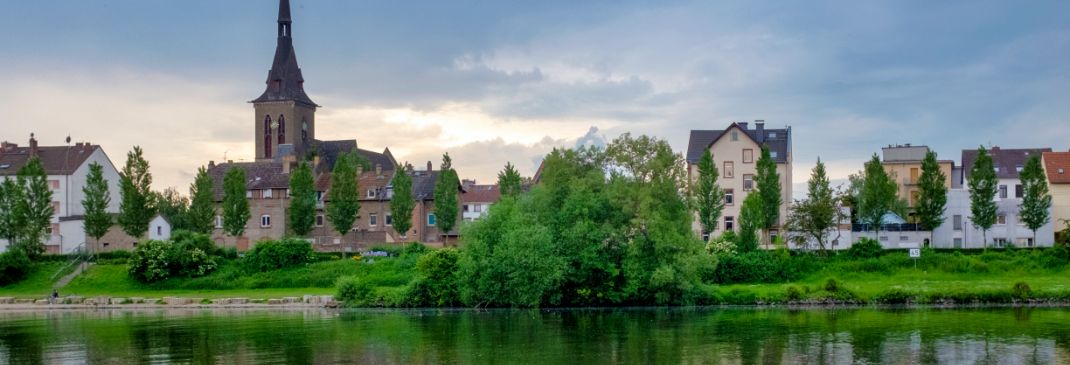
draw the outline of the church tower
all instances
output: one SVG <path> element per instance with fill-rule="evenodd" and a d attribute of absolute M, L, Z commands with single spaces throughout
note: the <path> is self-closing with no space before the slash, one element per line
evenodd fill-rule
<path fill-rule="evenodd" d="M 266 88 L 262 95 L 252 101 L 255 112 L 254 122 L 256 153 L 256 160 L 260 161 L 274 159 L 280 151 L 280 145 L 290 145 L 293 153 L 297 155 L 300 160 L 312 147 L 315 136 L 315 111 L 318 106 L 308 97 L 303 88 L 303 79 L 294 51 L 292 37 L 292 24 L 289 0 L 280 0 L 277 46 L 273 62 L 266 81 Z"/>

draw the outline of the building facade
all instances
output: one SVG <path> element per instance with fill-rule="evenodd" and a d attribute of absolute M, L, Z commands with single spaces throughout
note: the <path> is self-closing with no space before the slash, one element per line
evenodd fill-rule
<path fill-rule="evenodd" d="M 1048 185 L 1049 191 L 1052 197 L 1052 221 L 1055 226 L 1055 231 L 1064 230 L 1070 227 L 1070 152 L 1044 152 L 1042 158 Z"/>
<path fill-rule="evenodd" d="M 778 227 L 785 221 L 792 198 L 792 151 L 791 128 L 775 129 L 766 129 L 764 120 L 755 120 L 753 129 L 747 122 L 731 124 L 723 130 L 691 130 L 686 158 L 688 165 L 688 179 L 692 183 L 698 180 L 698 163 L 705 151 L 709 150 L 720 173 L 718 183 L 725 193 L 725 204 L 722 216 L 715 229 L 710 232 L 702 232 L 696 218 L 693 223 L 694 230 L 703 236 L 707 234 L 718 235 L 728 230 L 736 230 L 742 203 L 748 194 L 756 189 L 756 164 L 763 148 L 768 148 L 777 166 L 777 171 L 780 177 L 782 198 Z"/>
<path fill-rule="evenodd" d="M 110 213 L 118 213 L 120 201 L 119 173 L 108 157 L 100 146 L 81 142 L 64 146 L 39 146 L 36 138 L 31 136 L 28 146 L 22 147 L 14 143 L 4 142 L 0 145 L 0 179 L 15 179 L 19 169 L 26 165 L 31 158 L 37 157 L 44 167 L 49 187 L 52 192 L 52 206 L 54 212 L 45 242 L 46 252 L 53 253 L 69 253 L 80 248 L 89 246 L 84 229 L 83 189 L 86 185 L 90 167 L 94 163 L 101 165 L 103 176 L 109 185 L 110 203 L 106 210 Z M 0 238 L 0 251 L 4 250 L 8 243 Z"/>
<path fill-rule="evenodd" d="M 464 180 L 462 183 L 463 192 L 460 199 L 462 206 L 462 219 L 467 222 L 474 221 L 483 218 L 489 211 L 490 207 L 500 199 L 501 195 L 500 190 L 498 185 L 482 185 L 478 184 L 473 180 Z"/>
<path fill-rule="evenodd" d="M 913 146 L 909 144 L 903 145 L 892 145 L 882 148 L 882 164 L 886 171 L 896 182 L 898 186 L 898 197 L 906 202 L 911 210 L 916 206 L 919 192 L 918 182 L 921 175 L 921 168 L 922 162 L 929 151 L 928 146 Z M 937 160 L 938 164 L 945 177 L 944 186 L 950 190 L 954 166 L 954 160 Z M 912 220 L 913 212 L 909 212 L 907 219 Z"/>

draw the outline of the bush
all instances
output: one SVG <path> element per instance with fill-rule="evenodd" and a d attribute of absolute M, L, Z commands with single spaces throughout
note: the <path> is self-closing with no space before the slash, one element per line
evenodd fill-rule
<path fill-rule="evenodd" d="M 337 283 L 337 298 L 346 304 L 346 306 L 362 306 L 367 304 L 372 297 L 373 288 L 369 283 L 356 277 L 351 276 L 339 279 Z"/>
<path fill-rule="evenodd" d="M 20 281 L 30 272 L 32 264 L 27 254 L 20 249 L 9 249 L 8 251 L 0 255 L 0 287 Z"/>
<path fill-rule="evenodd" d="M 855 258 L 877 258 L 882 254 L 883 248 L 877 240 L 866 238 L 862 238 L 848 250 L 848 256 Z"/>
<path fill-rule="evenodd" d="M 151 240 L 142 244 L 135 250 L 133 255 L 128 261 L 130 275 L 136 280 L 147 283 L 156 282 L 174 276 L 196 277 L 206 275 L 216 268 L 215 259 L 202 249 L 193 244 L 176 244 L 166 241 Z"/>
<path fill-rule="evenodd" d="M 281 240 L 268 240 L 257 242 L 253 249 L 246 253 L 242 261 L 246 268 L 254 272 L 262 272 L 309 264 L 315 259 L 312 245 L 305 240 L 293 238 L 285 238 Z"/>
<path fill-rule="evenodd" d="M 434 251 L 419 258 L 416 265 L 417 277 L 413 280 L 408 294 L 410 304 L 414 306 L 451 306 L 459 303 L 457 271 L 457 262 L 460 254 L 456 249 L 447 248 Z"/>
<path fill-rule="evenodd" d="M 828 278 L 824 286 L 824 290 L 831 293 L 835 293 L 841 289 L 839 284 L 835 278 Z"/>
<path fill-rule="evenodd" d="M 793 255 L 786 250 L 777 250 L 772 252 L 761 250 L 735 255 L 726 255 L 720 256 L 717 264 L 713 271 L 713 281 L 720 284 L 743 283 L 777 283 L 797 280 L 810 273 L 818 266 L 819 258 L 815 255 L 810 253 Z"/>
<path fill-rule="evenodd" d="M 787 287 L 786 291 L 785 296 L 788 301 L 800 301 L 803 297 L 803 292 L 796 286 L 792 285 L 792 286 Z"/>
<path fill-rule="evenodd" d="M 1032 293 L 1030 286 L 1025 282 L 1018 282 L 1013 285 L 1012 289 L 1012 293 L 1013 297 L 1019 300 L 1026 300 L 1030 298 Z"/>
<path fill-rule="evenodd" d="M 874 299 L 875 302 L 883 304 L 906 304 L 914 301 L 915 295 L 901 289 L 894 288 L 885 291 L 877 295 Z"/>

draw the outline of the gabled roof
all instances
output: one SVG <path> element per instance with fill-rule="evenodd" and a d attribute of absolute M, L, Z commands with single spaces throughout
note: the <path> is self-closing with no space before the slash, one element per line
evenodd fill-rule
<path fill-rule="evenodd" d="M 777 129 L 764 129 L 760 131 L 755 128 L 747 128 L 745 124 L 733 123 L 723 130 L 692 130 L 690 136 L 686 158 L 688 162 L 694 164 L 698 162 L 705 150 L 732 129 L 737 129 L 757 144 L 765 146 L 778 155 L 773 159 L 778 163 L 787 163 L 790 151 L 791 128 Z"/>
<path fill-rule="evenodd" d="M 1051 148 L 1004 149 L 998 147 L 994 147 L 988 150 L 988 151 L 993 160 L 993 166 L 998 169 L 996 176 L 1000 179 L 1019 179 L 1018 167 L 1024 167 L 1026 161 L 1032 156 L 1039 156 L 1045 152 L 1052 152 Z M 978 155 L 978 150 L 974 149 L 963 149 L 961 160 L 966 180 L 969 179 Z"/>
<path fill-rule="evenodd" d="M 246 190 L 276 189 L 284 189 L 289 187 L 290 173 L 283 173 L 283 164 L 275 162 L 230 162 L 219 164 L 209 167 L 208 172 L 213 181 L 213 191 L 216 201 L 222 201 L 223 197 L 223 183 L 226 173 L 232 168 L 244 169 L 247 181 Z"/>
<path fill-rule="evenodd" d="M 71 175 L 101 146 L 88 144 L 78 144 L 71 146 L 37 146 L 37 156 L 40 160 L 47 175 Z M 30 147 L 19 147 L 8 143 L 0 151 L 0 176 L 16 175 L 18 170 L 28 163 L 31 156 Z"/>
<path fill-rule="evenodd" d="M 1070 152 L 1044 152 L 1042 158 L 1049 184 L 1070 184 Z"/>
<path fill-rule="evenodd" d="M 499 201 L 501 195 L 499 187 L 496 183 L 495 185 L 470 185 L 464 186 L 465 191 L 461 194 L 460 201 L 463 203 L 493 203 Z"/>

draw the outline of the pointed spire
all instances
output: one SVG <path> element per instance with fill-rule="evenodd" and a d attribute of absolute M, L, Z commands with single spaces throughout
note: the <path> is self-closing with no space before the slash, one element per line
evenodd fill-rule
<path fill-rule="evenodd" d="M 278 42 L 272 65 L 266 82 L 267 86 L 263 94 L 251 102 L 286 101 L 296 101 L 313 107 L 318 106 L 308 96 L 303 89 L 303 79 L 300 68 L 298 65 L 293 45 L 291 29 L 292 24 L 289 0 L 280 0 L 278 27 Z"/>

